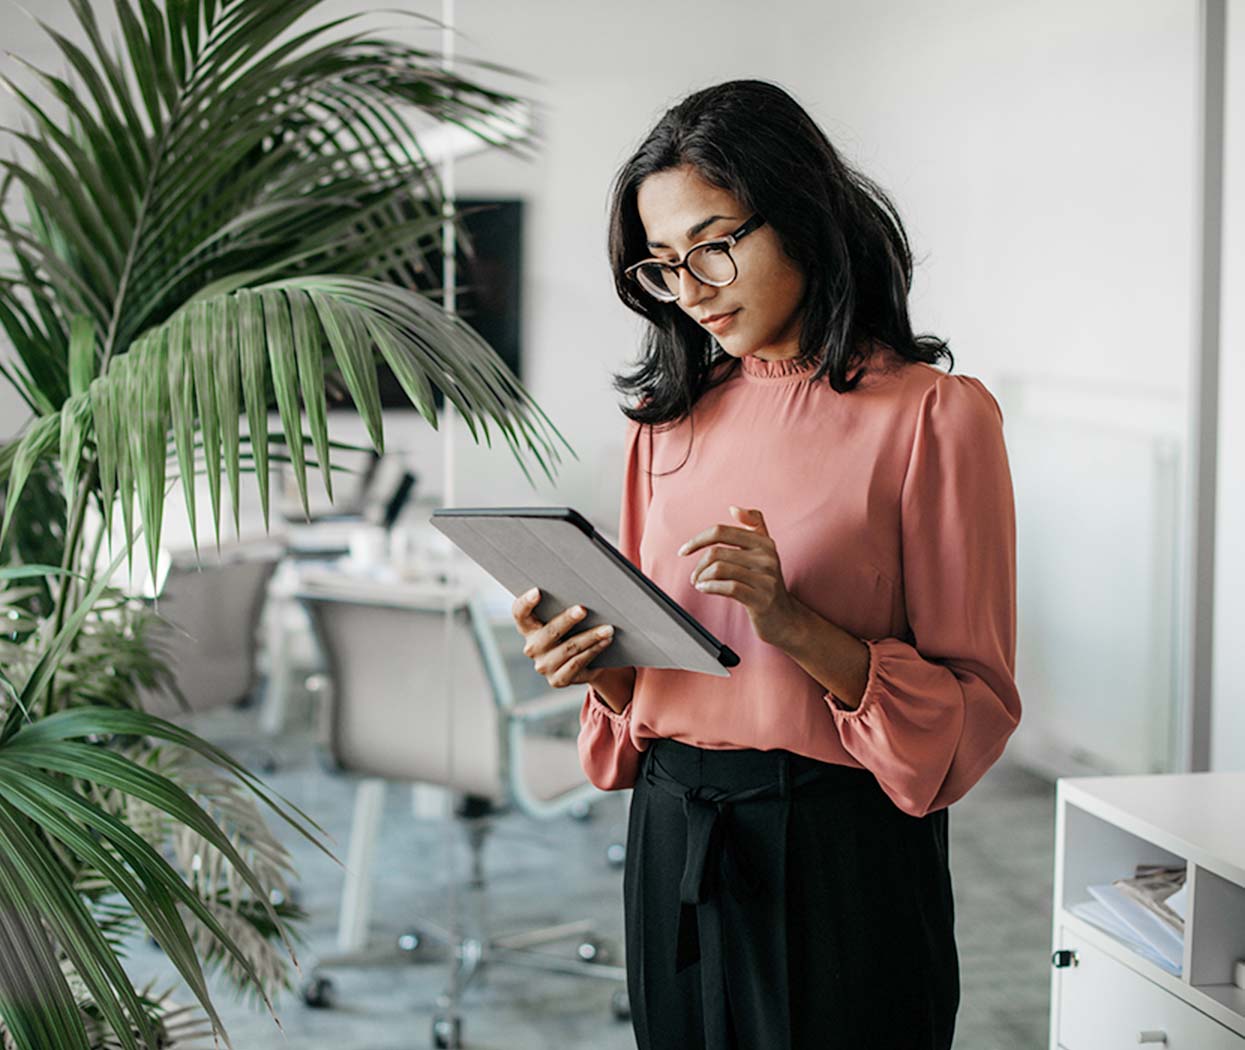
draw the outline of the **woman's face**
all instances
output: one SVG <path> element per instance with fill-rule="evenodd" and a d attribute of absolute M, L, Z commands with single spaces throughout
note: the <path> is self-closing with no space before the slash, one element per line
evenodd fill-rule
<path fill-rule="evenodd" d="M 761 360 L 779 360 L 798 356 L 801 304 L 805 286 L 804 275 L 784 253 L 774 230 L 768 223 L 748 234 L 731 250 L 739 272 L 734 282 L 722 288 L 700 283 L 684 268 L 679 270 L 678 307 L 710 333 L 729 355 L 739 358 L 754 355 Z M 652 257 L 674 264 L 694 245 L 730 234 L 752 216 L 732 193 L 707 183 L 693 167 L 683 166 L 647 176 L 637 190 L 637 206 Z"/>

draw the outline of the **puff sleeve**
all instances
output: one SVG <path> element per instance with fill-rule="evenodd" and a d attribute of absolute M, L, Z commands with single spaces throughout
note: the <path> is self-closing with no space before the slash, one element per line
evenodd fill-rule
<path fill-rule="evenodd" d="M 886 794 L 904 811 L 918 818 L 962 798 L 1002 753 L 1022 714 L 1014 677 L 1016 605 L 1015 520 L 1013 495 L 999 406 L 987 389 L 976 378 L 943 374 L 923 395 L 901 493 L 902 580 L 911 641 L 892 637 L 864 640 L 871 654 L 868 680 L 860 705 L 843 710 L 828 692 L 825 697 L 846 750 L 875 775 Z"/>
<path fill-rule="evenodd" d="M 630 730 L 630 705 L 620 713 L 614 712 L 590 685 L 581 710 L 578 747 L 581 764 L 589 781 L 602 790 L 627 788 L 634 784 L 639 766 L 640 752 L 633 742 Z M 618 536 L 620 550 L 636 567 L 640 565 L 639 547 L 652 494 L 650 473 L 651 453 L 651 432 L 628 418 L 624 444 L 624 467 Z"/>

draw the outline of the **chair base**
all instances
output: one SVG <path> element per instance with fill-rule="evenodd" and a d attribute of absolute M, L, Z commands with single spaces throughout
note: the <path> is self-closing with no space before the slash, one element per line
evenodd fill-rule
<path fill-rule="evenodd" d="M 601 945 L 592 935 L 592 924 L 585 920 L 523 931 L 507 935 L 487 938 L 461 938 L 455 946 L 456 962 L 446 989 L 438 999 L 432 1029 L 432 1046 L 438 1050 L 458 1050 L 462 1045 L 462 997 L 471 981 L 488 965 L 499 964 L 523 966 L 556 973 L 622 982 L 626 976 L 624 967 L 610 963 Z M 622 1020 L 629 1018 L 630 1012 L 625 989 L 619 988 L 611 996 L 611 1009 L 615 1018 Z M 579 938 L 575 959 L 544 950 L 543 946 L 571 938 Z"/>
<path fill-rule="evenodd" d="M 625 983 L 625 968 L 610 961 L 610 953 L 593 935 L 592 922 L 582 920 L 482 938 L 457 936 L 435 923 L 421 921 L 419 927 L 402 935 L 394 948 L 321 957 L 303 985 L 303 1001 L 312 1008 L 332 1008 L 335 1004 L 333 981 L 322 970 L 339 966 L 358 965 L 385 965 L 402 956 L 414 962 L 429 958 L 422 949 L 430 940 L 452 949 L 453 963 L 447 985 L 437 1000 L 431 1035 L 431 1046 L 456 1050 L 462 1046 L 462 999 L 470 983 L 490 965 L 514 965 L 555 973 Z M 620 1021 L 630 1017 L 625 988 L 616 988 L 609 1001 L 613 1016 Z M 548 950 L 546 946 L 577 937 L 578 941 L 574 957 Z"/>
<path fill-rule="evenodd" d="M 399 937 L 395 948 L 376 950 L 360 949 L 366 937 L 368 877 L 383 803 L 384 781 L 366 778 L 358 787 L 338 942 L 343 951 L 318 959 L 302 989 L 306 1005 L 324 1009 L 334 1004 L 333 983 L 322 971 L 337 966 L 390 964 L 400 959 L 413 963 L 432 959 L 425 947 L 432 941 L 448 949 L 449 981 L 437 1000 L 432 1033 L 433 1047 L 461 1047 L 463 1021 L 460 1003 L 469 984 L 491 964 L 515 965 L 543 971 L 625 983 L 625 967 L 614 962 L 604 944 L 595 937 L 590 920 L 567 922 L 505 934 L 466 936 L 461 929 L 448 929 L 434 922 L 418 919 L 416 927 Z M 468 842 L 470 866 L 460 886 L 465 892 L 469 927 L 482 928 L 482 906 L 486 887 L 483 851 L 497 811 L 490 801 L 467 795 L 459 799 L 454 812 Z M 616 988 L 610 1000 L 613 1017 L 624 1020 L 630 1016 L 625 988 Z M 574 955 L 547 950 L 549 945 L 574 938 L 577 942 Z M 614 862 L 621 860 L 622 842 L 610 844 L 620 855 Z"/>

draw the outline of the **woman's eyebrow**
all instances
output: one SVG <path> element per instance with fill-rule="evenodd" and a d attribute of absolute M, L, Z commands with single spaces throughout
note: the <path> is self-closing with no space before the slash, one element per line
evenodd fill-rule
<path fill-rule="evenodd" d="M 736 217 L 732 216 L 719 215 L 714 215 L 696 224 L 687 231 L 686 236 L 689 240 L 694 237 L 710 225 L 715 222 L 722 219 L 732 219 Z M 649 241 L 646 245 L 650 248 L 668 248 L 668 245 L 658 242 Z"/>

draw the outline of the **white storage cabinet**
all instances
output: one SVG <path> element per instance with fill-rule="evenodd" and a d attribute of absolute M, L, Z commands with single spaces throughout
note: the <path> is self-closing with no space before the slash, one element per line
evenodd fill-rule
<path fill-rule="evenodd" d="M 1245 773 L 1178 774 L 1065 778 L 1057 781 L 1052 962 L 1050 1050 L 1121 1050 L 1149 1045 L 1178 1050 L 1245 1050 L 1245 992 L 1232 984 L 1233 960 L 1245 958 Z M 1183 863 L 1187 865 L 1188 899 L 1181 975 L 1172 975 L 1105 932 L 1070 913 L 1071 906 L 1092 899 L 1086 887 L 1132 875 L 1136 863 Z"/>

